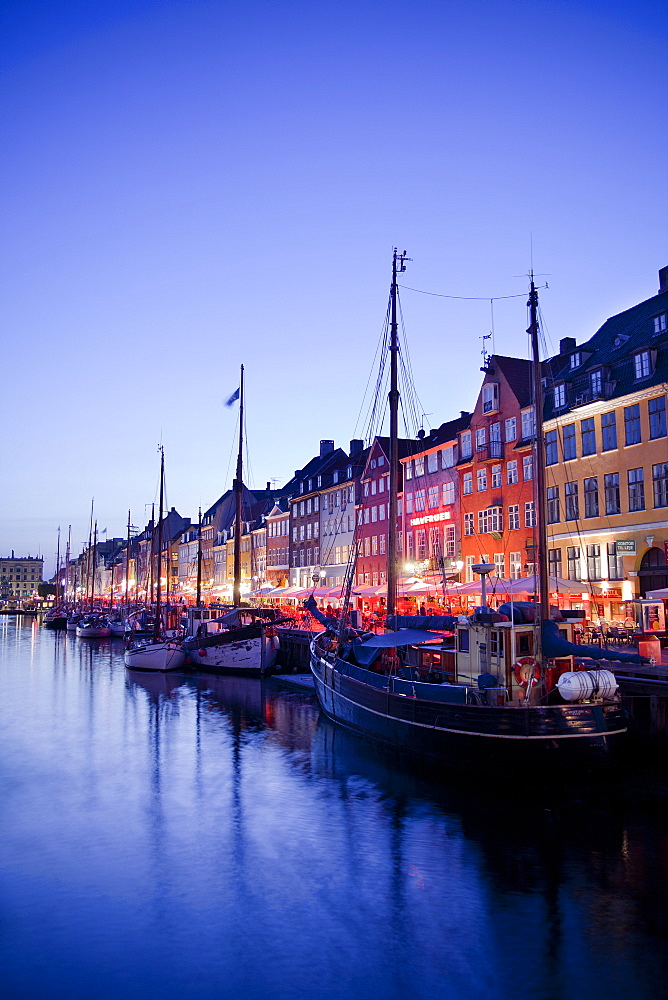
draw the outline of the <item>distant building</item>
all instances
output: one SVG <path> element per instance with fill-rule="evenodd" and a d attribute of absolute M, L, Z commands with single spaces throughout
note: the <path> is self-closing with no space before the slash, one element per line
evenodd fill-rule
<path fill-rule="evenodd" d="M 13 549 L 10 557 L 0 558 L 0 596 L 4 599 L 29 599 L 37 595 L 38 585 L 43 582 L 43 559 L 39 557 L 16 557 Z"/>

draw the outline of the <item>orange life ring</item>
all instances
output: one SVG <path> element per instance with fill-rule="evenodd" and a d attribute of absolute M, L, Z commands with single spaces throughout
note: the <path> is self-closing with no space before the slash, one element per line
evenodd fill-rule
<path fill-rule="evenodd" d="M 531 686 L 534 686 L 539 680 L 541 676 L 541 669 L 536 660 L 530 656 L 520 658 L 514 665 L 513 671 L 516 682 L 523 687 L 527 687 L 531 679 Z"/>

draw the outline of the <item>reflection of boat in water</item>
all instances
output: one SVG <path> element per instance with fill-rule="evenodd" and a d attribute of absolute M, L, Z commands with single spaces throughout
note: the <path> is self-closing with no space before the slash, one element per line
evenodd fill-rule
<path fill-rule="evenodd" d="M 322 710 L 334 721 L 368 737 L 457 767 L 476 766 L 492 771 L 502 766 L 518 768 L 543 767 L 586 769 L 606 763 L 626 735 L 627 723 L 611 670 L 578 670 L 574 657 L 610 658 L 613 654 L 594 647 L 576 646 L 572 641 L 572 624 L 552 614 L 549 604 L 542 419 L 542 377 L 538 351 L 538 302 L 533 277 L 530 292 L 533 388 L 536 543 L 540 602 L 521 608 L 515 605 L 494 614 L 485 601 L 485 577 L 495 566 L 484 562 L 472 568 L 483 576 L 481 606 L 473 616 L 395 616 L 397 565 L 397 491 L 390 490 L 388 531 L 387 616 L 389 632 L 384 635 L 363 635 L 345 627 L 344 613 L 338 624 L 320 613 L 312 597 L 305 607 L 327 628 L 311 643 L 311 669 Z M 397 358 L 399 353 L 397 311 L 397 273 L 404 270 L 404 258 L 394 251 L 388 338 L 390 361 L 390 483 L 398 483 L 398 407 Z M 636 654 L 614 653 L 615 660 L 642 662 Z M 347 578 L 347 604 L 354 580 L 354 562 Z"/>
<path fill-rule="evenodd" d="M 175 692 L 185 683 L 184 677 L 174 673 L 135 671 L 129 667 L 126 672 L 126 678 L 127 682 L 142 688 L 154 698 L 171 698 Z"/>

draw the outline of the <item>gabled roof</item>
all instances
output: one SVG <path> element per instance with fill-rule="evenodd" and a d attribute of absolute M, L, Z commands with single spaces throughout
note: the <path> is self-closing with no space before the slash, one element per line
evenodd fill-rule
<path fill-rule="evenodd" d="M 521 408 L 530 405 L 532 401 L 532 362 L 525 359 L 493 355 L 490 360 L 492 364 L 498 367 L 516 398 Z"/>

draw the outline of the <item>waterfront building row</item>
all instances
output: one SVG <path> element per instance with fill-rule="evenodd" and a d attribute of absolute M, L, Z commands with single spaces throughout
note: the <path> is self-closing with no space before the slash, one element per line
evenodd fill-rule
<path fill-rule="evenodd" d="M 622 602 L 668 584 L 668 441 L 666 423 L 668 380 L 668 269 L 661 270 L 659 294 L 608 320 L 586 344 L 564 337 L 558 355 L 542 363 L 549 561 L 551 574 L 583 587 L 570 598 L 614 618 Z M 474 408 L 413 439 L 401 440 L 397 541 L 400 575 L 452 582 L 473 582 L 473 564 L 492 562 L 498 577 L 516 579 L 533 574 L 536 565 L 535 422 L 529 361 L 494 354 L 485 358 L 480 389 Z M 367 444 L 353 439 L 347 451 L 324 439 L 317 452 L 282 488 L 244 489 L 241 552 L 243 593 L 257 595 L 275 588 L 341 587 L 351 562 L 355 561 L 355 587 L 363 592 L 382 588 L 387 578 L 389 514 L 389 441 L 379 436 Z M 193 602 L 199 584 L 204 601 L 231 598 L 235 525 L 234 494 L 229 489 L 196 522 L 171 511 L 163 525 L 164 555 L 160 562 L 163 584 L 177 600 Z M 124 541 L 103 557 L 97 570 L 119 596 L 125 587 L 126 565 L 132 594 L 145 597 L 159 570 L 151 523 L 131 542 L 129 559 Z"/>

